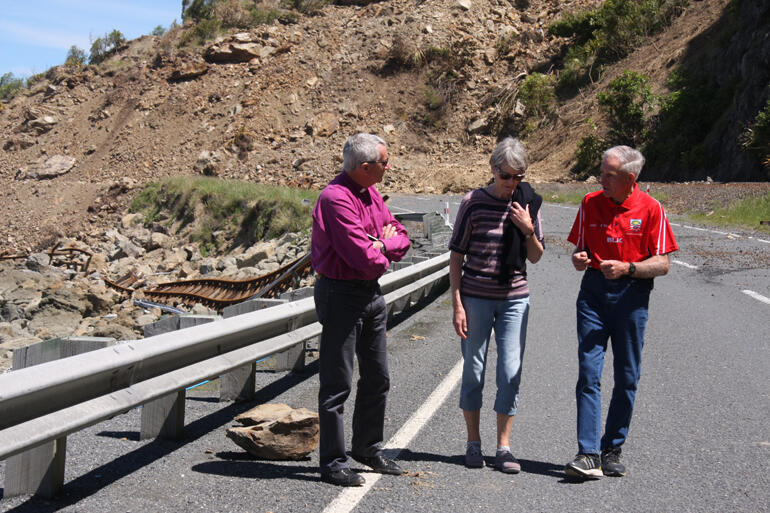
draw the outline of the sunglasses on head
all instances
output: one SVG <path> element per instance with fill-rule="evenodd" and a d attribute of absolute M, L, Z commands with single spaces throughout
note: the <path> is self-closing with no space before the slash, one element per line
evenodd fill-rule
<path fill-rule="evenodd" d="M 524 178 L 525 174 L 524 173 L 520 173 L 512 174 L 504 172 L 498 167 L 499 168 L 496 168 L 498 175 L 498 176 L 501 180 L 520 179 Z"/>

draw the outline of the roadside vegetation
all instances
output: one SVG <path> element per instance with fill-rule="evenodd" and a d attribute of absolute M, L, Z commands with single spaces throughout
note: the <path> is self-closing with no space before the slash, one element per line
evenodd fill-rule
<path fill-rule="evenodd" d="M 706 214 L 700 213 L 687 215 L 693 220 L 700 223 L 719 226 L 729 226 L 742 228 L 765 233 L 770 233 L 770 193 L 762 196 L 748 198 L 734 202 L 728 206 L 720 208 Z"/>
<path fill-rule="evenodd" d="M 185 235 L 193 242 L 199 242 L 202 254 L 206 255 L 233 248 L 239 245 L 250 245 L 258 241 L 276 238 L 287 232 L 299 232 L 309 230 L 312 224 L 312 208 L 318 196 L 319 192 L 208 177 L 173 177 L 149 184 L 137 195 L 130 208 L 130 212 L 143 213 L 145 225 L 150 226 L 154 223 L 160 223 L 173 233 Z"/>

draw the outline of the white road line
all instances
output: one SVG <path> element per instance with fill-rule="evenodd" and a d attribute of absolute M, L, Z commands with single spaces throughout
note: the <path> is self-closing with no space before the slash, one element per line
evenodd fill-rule
<path fill-rule="evenodd" d="M 463 362 L 461 359 L 428 398 L 401 428 L 388 442 L 385 446 L 386 449 L 405 449 L 417 434 L 443 403 L 461 379 Z M 380 478 L 382 474 L 372 473 L 364 473 L 367 482 L 362 487 L 346 488 L 324 509 L 324 513 L 347 513 L 353 510 L 357 505 Z"/>
<path fill-rule="evenodd" d="M 674 263 L 690 269 L 698 269 L 698 266 L 693 265 L 679 260 L 674 259 L 670 260 Z"/>
<path fill-rule="evenodd" d="M 743 293 L 759 301 L 767 304 L 770 305 L 770 298 L 768 298 L 756 292 L 746 289 L 747 290 L 742 290 Z"/>

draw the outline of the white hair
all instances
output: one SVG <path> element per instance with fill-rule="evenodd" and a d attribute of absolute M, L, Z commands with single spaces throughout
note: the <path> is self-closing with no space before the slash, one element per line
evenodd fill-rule
<path fill-rule="evenodd" d="M 528 159 L 526 151 L 522 144 L 517 138 L 507 137 L 499 142 L 491 154 L 489 162 L 491 166 L 499 168 L 503 165 L 507 165 L 520 172 L 525 172 L 528 166 Z"/>
<path fill-rule="evenodd" d="M 359 167 L 362 163 L 375 161 L 379 160 L 379 146 L 387 146 L 386 142 L 380 137 L 374 134 L 360 133 L 349 137 L 345 143 L 343 150 L 343 171 L 350 172 Z"/>
<path fill-rule="evenodd" d="M 602 162 L 606 160 L 610 157 L 617 159 L 621 164 L 619 170 L 633 175 L 635 180 L 638 178 L 645 163 L 645 157 L 637 150 L 628 146 L 620 145 L 619 146 L 615 146 L 605 151 L 602 158 Z"/>

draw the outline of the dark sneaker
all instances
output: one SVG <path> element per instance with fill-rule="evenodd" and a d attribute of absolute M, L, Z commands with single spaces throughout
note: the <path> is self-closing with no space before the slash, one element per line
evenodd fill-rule
<path fill-rule="evenodd" d="M 494 468 L 504 473 L 516 474 L 521 471 L 521 466 L 519 463 L 510 451 L 503 450 L 496 453 Z"/>
<path fill-rule="evenodd" d="M 400 475 L 404 473 L 404 471 L 398 464 L 382 455 L 368 456 L 362 456 L 351 453 L 351 457 L 356 461 L 372 468 L 376 473 L 395 475 Z"/>
<path fill-rule="evenodd" d="M 365 479 L 361 476 L 353 472 L 348 468 L 343 468 L 343 469 L 331 472 L 321 472 L 321 480 L 325 482 L 340 486 L 348 487 L 361 486 L 365 483 Z"/>
<path fill-rule="evenodd" d="M 602 476 L 601 459 L 598 454 L 577 454 L 573 460 L 565 466 L 565 473 L 570 476 L 585 479 L 597 479 Z"/>
<path fill-rule="evenodd" d="M 475 444 L 468 444 L 467 447 L 465 457 L 465 466 L 469 468 L 481 468 L 484 466 L 484 462 L 483 455 L 481 451 L 480 446 Z"/>
<path fill-rule="evenodd" d="M 620 462 L 621 453 L 621 449 L 619 448 L 604 449 L 601 454 L 601 467 L 605 476 L 622 477 L 626 475 L 626 467 Z"/>

